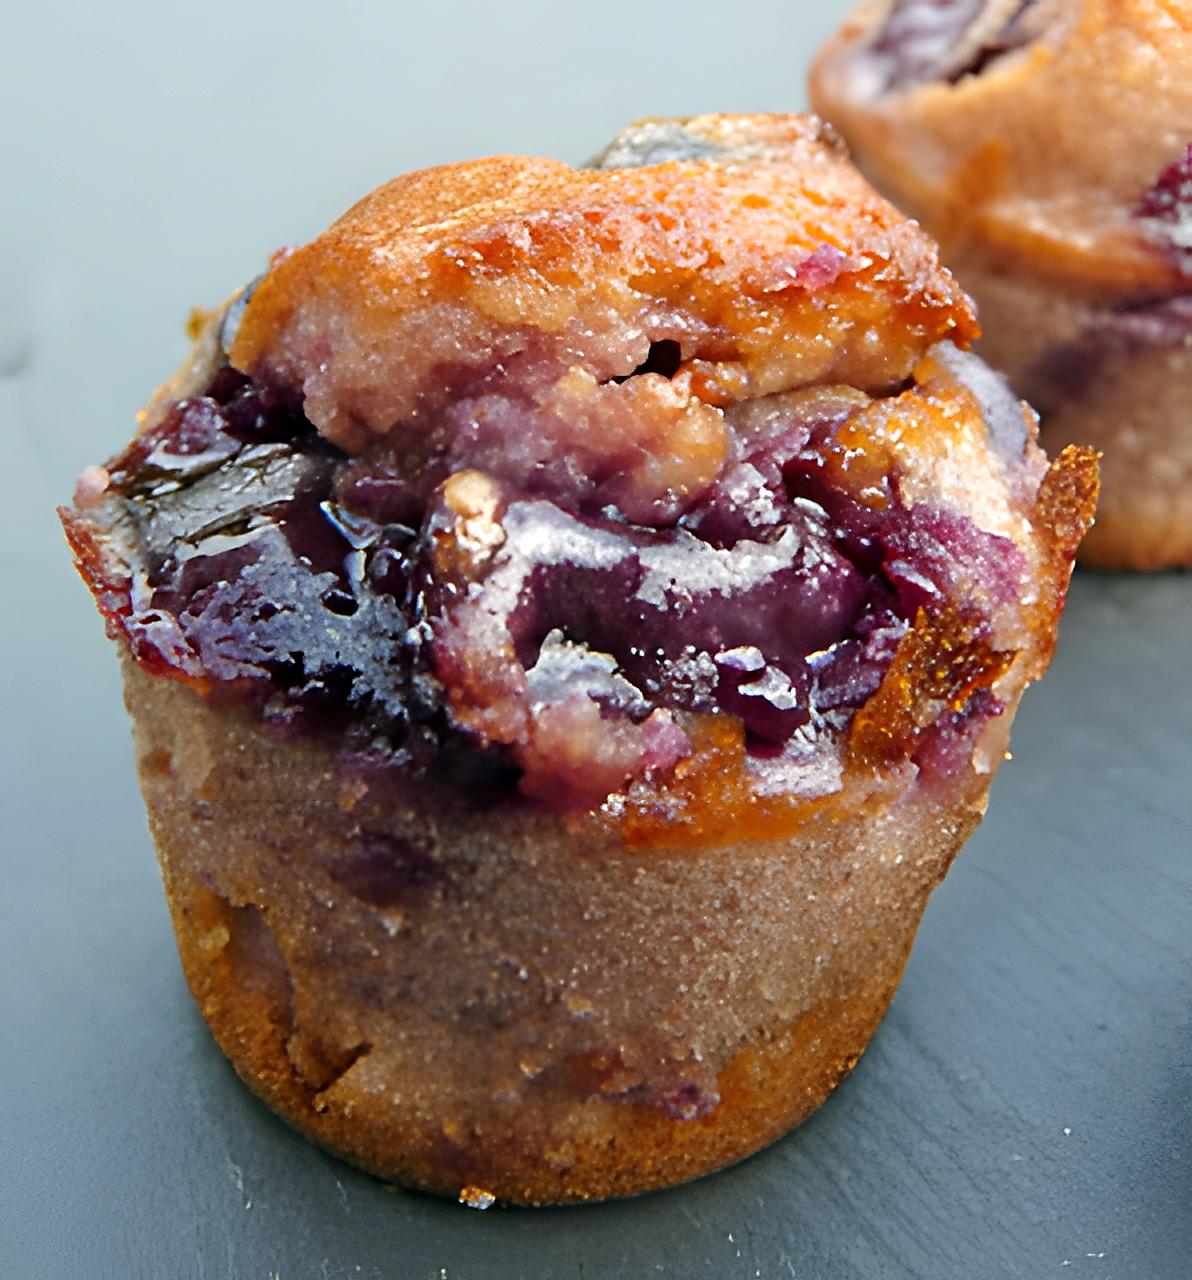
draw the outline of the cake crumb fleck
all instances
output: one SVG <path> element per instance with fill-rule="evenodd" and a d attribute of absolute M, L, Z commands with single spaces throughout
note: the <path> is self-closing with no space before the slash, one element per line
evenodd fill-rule
<path fill-rule="evenodd" d="M 460 1203 L 479 1210 L 487 1210 L 496 1202 L 496 1196 L 488 1190 L 472 1185 L 467 1185 L 460 1190 L 458 1199 Z"/>

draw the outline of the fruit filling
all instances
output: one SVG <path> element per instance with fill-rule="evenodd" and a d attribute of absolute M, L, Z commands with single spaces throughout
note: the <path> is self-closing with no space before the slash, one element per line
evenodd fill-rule
<path fill-rule="evenodd" d="M 1183 276 L 1192 278 L 1192 143 L 1188 143 L 1181 156 L 1163 170 L 1135 208 L 1135 216 L 1143 220 L 1151 236 L 1166 252 L 1175 268 Z"/>
<path fill-rule="evenodd" d="M 109 466 L 88 472 L 65 519 L 76 554 L 110 626 L 147 670 L 184 680 L 209 697 L 250 706 L 280 731 L 336 731 L 355 750 L 410 771 L 464 771 L 478 796 L 490 784 L 565 810 L 587 808 L 688 758 L 706 717 L 731 718 L 742 726 L 749 766 L 809 795 L 834 787 L 819 758 L 876 690 L 919 613 L 966 617 L 975 635 L 994 606 L 1016 600 L 1023 558 L 1010 538 L 930 500 L 905 465 L 911 436 L 941 404 L 940 391 L 912 384 L 881 398 L 839 385 L 779 393 L 718 410 L 666 400 L 678 344 L 661 341 L 633 374 L 599 386 L 579 370 L 566 373 L 542 393 L 557 405 L 548 431 L 513 391 L 477 386 L 429 431 L 392 434 L 351 455 L 318 434 L 295 397 L 224 365 L 201 394 L 178 401 Z M 1026 440 L 1022 411 L 977 360 L 944 346 L 935 358 L 935 379 L 961 387 L 981 440 L 1018 466 Z M 998 700 L 983 690 L 941 719 L 942 732 L 1001 712 Z M 650 403 L 649 414 L 618 425 L 618 407 Z"/>
<path fill-rule="evenodd" d="M 935 79 L 955 84 L 966 76 L 979 74 L 994 61 L 1034 40 L 1041 17 L 1037 0 L 897 0 L 868 50 L 868 62 L 875 81 L 871 91 L 878 93 L 903 90 Z"/>

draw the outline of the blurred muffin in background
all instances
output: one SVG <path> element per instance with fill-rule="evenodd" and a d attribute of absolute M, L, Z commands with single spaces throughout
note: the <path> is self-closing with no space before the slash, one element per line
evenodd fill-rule
<path fill-rule="evenodd" d="M 1103 451 L 1103 492 L 1096 526 L 1080 548 L 1083 561 L 1103 567 L 1151 569 L 1192 563 L 1192 6 L 1149 0 L 884 0 L 863 4 L 819 54 L 810 79 L 813 104 L 843 135 L 867 176 L 939 240 L 942 257 L 977 301 L 983 353 L 1043 415 L 1043 442 L 1052 450 L 1077 439 Z"/>

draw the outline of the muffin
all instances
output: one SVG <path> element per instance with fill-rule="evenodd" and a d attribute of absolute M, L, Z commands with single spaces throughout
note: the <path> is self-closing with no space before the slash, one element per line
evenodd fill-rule
<path fill-rule="evenodd" d="M 1092 514 L 1096 461 L 1075 447 L 1047 465 L 1031 414 L 965 346 L 976 332 L 970 307 L 922 232 L 869 190 L 814 118 L 715 116 L 635 125 L 586 170 L 543 159 L 496 157 L 407 175 L 383 186 L 201 323 L 192 359 L 154 398 L 125 453 L 85 474 L 63 519 L 79 566 L 120 649 L 146 803 L 187 980 L 219 1044 L 250 1087 L 305 1134 L 384 1178 L 469 1200 L 542 1204 L 626 1195 L 692 1178 L 750 1154 L 812 1113 L 858 1059 L 897 985 L 926 898 L 981 815 L 1022 689 L 1047 667 L 1076 546 Z"/>
<path fill-rule="evenodd" d="M 1192 565 L 1192 90 L 1192 19 L 1187 8 L 1154 0 L 968 0 L 899 0 L 864 4 L 820 53 L 811 76 L 812 100 L 844 136 L 860 166 L 878 187 L 938 239 L 942 258 L 976 300 L 983 335 L 979 350 L 1042 413 L 1043 443 L 1052 450 L 1077 439 L 1101 450 L 1104 490 L 1096 526 L 1080 551 L 1083 559 L 1098 566 L 1144 569 Z"/>

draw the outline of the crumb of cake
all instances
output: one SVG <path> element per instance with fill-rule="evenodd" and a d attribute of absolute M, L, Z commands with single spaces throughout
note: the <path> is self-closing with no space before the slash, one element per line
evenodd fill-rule
<path fill-rule="evenodd" d="M 466 1185 L 459 1192 L 458 1199 L 460 1203 L 474 1209 L 485 1210 L 490 1208 L 496 1203 L 497 1197 L 491 1192 L 475 1185 Z"/>

